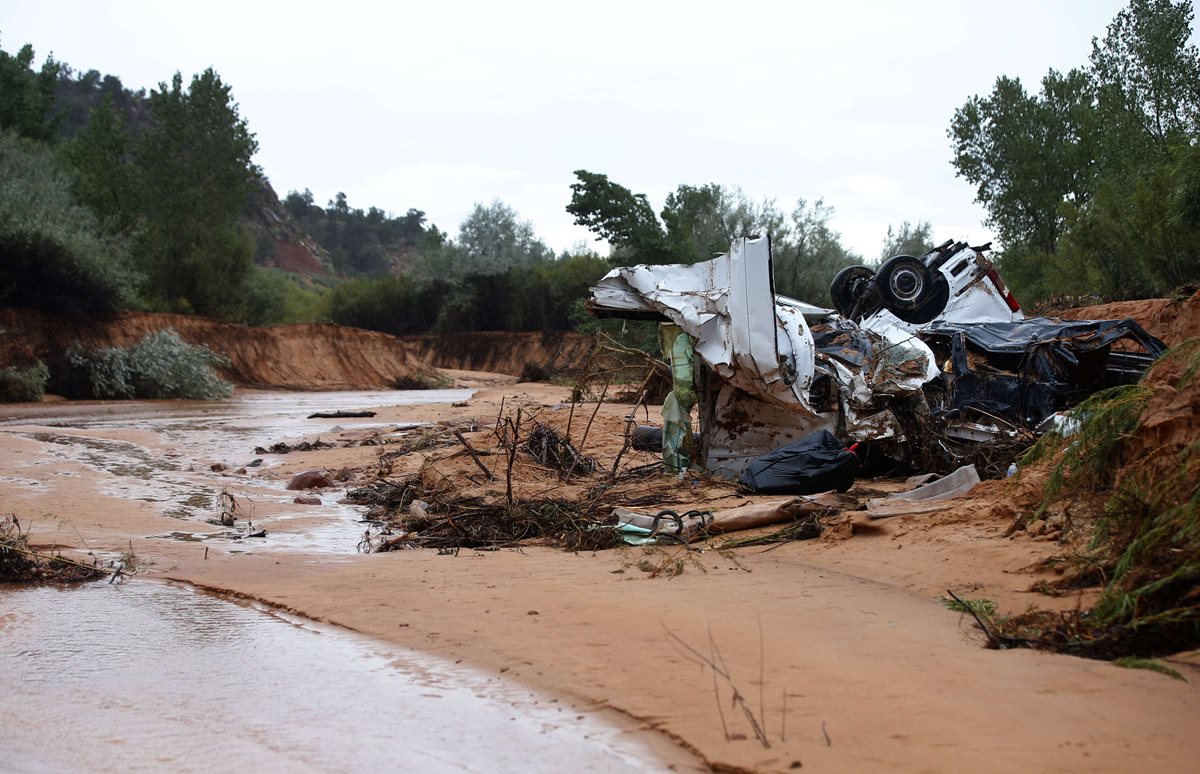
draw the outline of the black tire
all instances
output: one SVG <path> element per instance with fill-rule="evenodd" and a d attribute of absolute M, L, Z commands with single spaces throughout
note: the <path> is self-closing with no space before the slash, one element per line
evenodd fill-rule
<path fill-rule="evenodd" d="M 876 278 L 877 289 L 886 307 L 899 315 L 900 312 L 914 312 L 922 308 L 935 292 L 933 276 L 926 266 L 918 259 L 912 256 L 898 255 L 883 263 Z"/>
<path fill-rule="evenodd" d="M 843 316 L 849 317 L 857 302 L 867 290 L 869 282 L 875 275 L 875 271 L 865 266 L 858 265 L 844 268 L 838 272 L 831 283 L 830 292 L 834 309 Z"/>

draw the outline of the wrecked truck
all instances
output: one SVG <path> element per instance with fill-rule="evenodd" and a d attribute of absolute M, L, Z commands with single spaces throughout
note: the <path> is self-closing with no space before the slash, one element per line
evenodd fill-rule
<path fill-rule="evenodd" d="M 874 453 L 926 469 L 952 469 L 962 462 L 969 446 L 1031 436 L 1055 414 L 1101 388 L 1135 380 L 1166 347 L 1130 320 L 1072 322 L 1026 317 L 985 253 L 989 247 L 949 241 L 920 256 L 895 256 L 875 270 L 858 265 L 839 272 L 831 288 L 832 310 L 775 294 L 769 237 L 736 239 L 727 254 L 692 265 L 644 265 L 615 268 L 592 287 L 587 309 L 596 317 L 658 321 L 673 388 L 663 404 L 663 454 L 668 469 L 702 468 L 721 477 L 737 477 L 754 458 L 824 429 L 847 443 L 867 443 Z M 694 442 L 689 421 L 698 406 L 699 440 Z"/>

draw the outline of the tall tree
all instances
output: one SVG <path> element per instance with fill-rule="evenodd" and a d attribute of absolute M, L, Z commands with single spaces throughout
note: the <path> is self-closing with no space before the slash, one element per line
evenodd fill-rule
<path fill-rule="evenodd" d="M 880 263 L 896 255 L 908 255 L 920 257 L 933 248 L 932 224 L 928 221 L 918 221 L 915 225 L 906 220 L 897 227 L 889 224 L 888 228 L 878 260 Z"/>
<path fill-rule="evenodd" d="M 958 174 L 976 186 L 976 200 L 988 209 L 988 221 L 1005 245 L 1025 245 L 1051 254 L 1056 248 L 1064 220 L 1059 206 L 1065 201 L 1083 202 L 1092 188 L 1091 172 L 1096 140 L 1091 82 L 1086 72 L 1075 69 L 1064 75 L 1052 70 L 1042 80 L 1042 94 L 1029 95 L 1018 78 L 999 77 L 989 97 L 975 96 L 955 112 L 949 132 L 955 154 L 952 162 Z"/>
<path fill-rule="evenodd" d="M 1196 135 L 1200 125 L 1200 57 L 1195 46 L 1189 45 L 1194 11 L 1191 3 L 1166 0 L 1131 0 L 1129 6 L 1118 13 L 1108 28 L 1103 41 L 1093 39 L 1090 65 L 1097 92 L 1099 112 L 1106 125 L 1107 152 L 1117 159 L 1133 154 L 1135 162 L 1148 161 L 1147 153 L 1170 152 L 1171 147 Z"/>
<path fill-rule="evenodd" d="M 820 199 L 811 202 L 801 197 L 792 213 L 790 227 L 782 238 L 774 240 L 773 245 L 776 290 L 781 293 L 810 303 L 828 305 L 830 301 L 829 288 L 833 278 L 842 268 L 862 262 L 861 257 L 847 250 L 840 242 L 840 236 L 829 224 L 835 210 Z"/>
<path fill-rule="evenodd" d="M 253 242 L 239 227 L 239 217 L 261 174 L 251 159 L 259 146 L 233 100 L 230 87 L 210 68 L 193 77 L 186 91 L 180 74 L 150 93 L 152 121 L 133 149 L 139 195 L 139 210 L 145 221 L 137 251 L 150 278 L 152 294 L 168 307 L 220 316 L 232 314 L 238 288 L 250 271 Z"/>
<path fill-rule="evenodd" d="M 606 175 L 578 169 L 575 174 L 579 181 L 571 185 L 572 195 L 566 211 L 575 217 L 575 223 L 586 227 L 614 247 L 612 259 L 619 263 L 658 263 L 671 262 L 672 256 L 664 230 L 644 194 L 634 194 L 630 189 L 610 181 Z"/>
<path fill-rule="evenodd" d="M 0 48 L 0 129 L 10 129 L 27 138 L 43 141 L 51 141 L 55 136 L 60 118 L 53 110 L 56 84 L 63 66 L 51 56 L 47 57 L 39 70 L 33 71 L 34 50 L 30 44 L 25 44 L 14 57 Z"/>
<path fill-rule="evenodd" d="M 106 96 L 101 105 L 91 111 L 87 124 L 77 138 L 67 144 L 66 155 L 77 173 L 73 191 L 79 201 L 93 210 L 107 225 L 110 231 L 127 234 L 133 226 L 133 217 L 136 206 L 132 169 L 129 163 L 129 142 L 120 116 L 114 108 L 111 96 Z"/>

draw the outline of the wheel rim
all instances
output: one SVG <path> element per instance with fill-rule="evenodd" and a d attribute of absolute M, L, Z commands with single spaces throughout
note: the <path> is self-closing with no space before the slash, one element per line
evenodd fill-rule
<path fill-rule="evenodd" d="M 892 273 L 889 279 L 889 287 L 894 297 L 901 302 L 912 302 L 921 297 L 924 289 L 924 278 L 914 268 L 902 267 Z"/>

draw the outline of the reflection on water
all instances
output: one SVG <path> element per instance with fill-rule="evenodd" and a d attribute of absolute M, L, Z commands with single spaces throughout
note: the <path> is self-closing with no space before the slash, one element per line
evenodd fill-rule
<path fill-rule="evenodd" d="M 398 651 L 341 631 L 167 584 L 134 581 L 121 585 L 92 584 L 76 589 L 38 588 L 0 591 L 0 688 L 5 716 L 0 769 L 26 772 L 90 770 L 223 771 L 237 767 L 252 771 L 387 771 L 460 772 L 661 771 L 639 739 L 590 715 L 584 717 L 552 700 L 502 685 L 484 674 L 412 652 Z"/>

